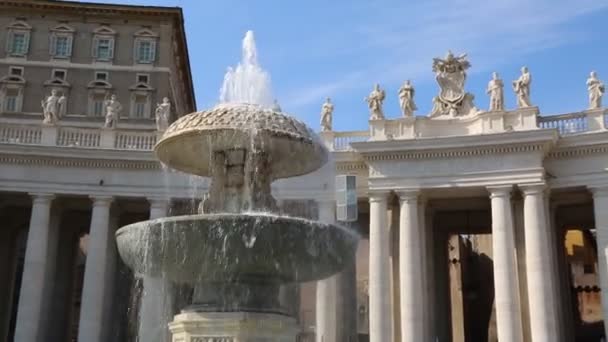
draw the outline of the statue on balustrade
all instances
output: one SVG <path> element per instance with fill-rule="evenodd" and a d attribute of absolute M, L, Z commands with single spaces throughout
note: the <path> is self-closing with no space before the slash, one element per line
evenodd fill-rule
<path fill-rule="evenodd" d="M 272 110 L 275 112 L 282 112 L 282 109 L 279 103 L 278 104 L 278 100 L 274 99 L 273 106 L 272 105 Z"/>
<path fill-rule="evenodd" d="M 414 112 L 418 109 L 414 101 L 415 90 L 409 79 L 401 86 L 398 93 L 399 97 L 400 107 L 402 111 L 403 117 L 412 117 Z"/>
<path fill-rule="evenodd" d="M 430 115 L 432 117 L 446 116 L 451 118 L 458 116 L 464 116 L 475 113 L 478 111 L 473 102 L 475 96 L 465 91 L 466 71 L 471 65 L 467 59 L 467 55 L 463 54 L 455 57 L 450 50 L 444 59 L 434 57 L 432 70 L 436 75 L 436 80 L 440 88 L 440 94 L 433 99 L 433 109 Z"/>
<path fill-rule="evenodd" d="M 385 98 L 385 91 L 380 88 L 379 84 L 375 84 L 374 88 L 370 94 L 364 99 L 368 104 L 370 111 L 370 120 L 384 120 L 383 106 L 383 102 Z"/>
<path fill-rule="evenodd" d="M 333 116 L 334 106 L 331 102 L 331 98 L 327 97 L 325 102 L 323 103 L 321 113 L 321 131 L 332 131 L 332 126 Z"/>
<path fill-rule="evenodd" d="M 504 111 L 504 85 L 502 79 L 500 79 L 498 73 L 494 72 L 492 74 L 492 79 L 488 82 L 487 93 L 490 97 L 490 102 L 489 111 Z"/>
<path fill-rule="evenodd" d="M 158 103 L 155 111 L 155 115 L 157 131 L 164 132 L 168 128 L 169 124 L 169 119 L 171 111 L 171 104 L 169 98 L 164 97 L 162 103 Z"/>
<path fill-rule="evenodd" d="M 516 95 L 517 99 L 517 108 L 524 108 L 532 106 L 530 99 L 530 94 L 531 76 L 529 72 L 527 67 L 521 67 L 521 76 L 517 80 L 513 81 L 513 89 Z"/>
<path fill-rule="evenodd" d="M 52 88 L 50 96 L 49 96 L 41 101 L 41 105 L 43 112 L 43 123 L 46 124 L 53 125 L 57 123 L 62 114 L 64 114 L 66 110 L 67 99 L 63 94 L 60 98 L 58 95 L 58 91 Z"/>
<path fill-rule="evenodd" d="M 122 110 L 122 106 L 117 99 L 116 95 L 112 95 L 109 99 L 107 97 L 104 103 L 106 111 L 105 114 L 105 119 L 104 128 L 109 128 L 113 129 L 116 128 L 116 123 L 119 117 Z"/>
<path fill-rule="evenodd" d="M 589 109 L 598 109 L 602 107 L 602 97 L 605 91 L 604 83 L 600 80 L 599 80 L 595 71 L 592 71 L 586 83 L 587 85 L 589 96 Z"/>

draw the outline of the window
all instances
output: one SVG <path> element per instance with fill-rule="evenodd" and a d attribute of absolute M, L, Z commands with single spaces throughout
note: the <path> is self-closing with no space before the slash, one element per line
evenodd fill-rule
<path fill-rule="evenodd" d="M 142 83 L 147 84 L 149 83 L 149 75 L 147 74 L 137 74 L 136 82 L 138 83 Z"/>
<path fill-rule="evenodd" d="M 68 42 L 69 44 L 68 37 L 66 36 L 59 36 L 55 38 L 55 42 L 54 47 L 55 51 L 54 56 L 57 57 L 68 57 L 69 55 L 69 47 Z"/>
<path fill-rule="evenodd" d="M 73 35 L 75 31 L 73 28 L 65 24 L 60 24 L 52 29 L 51 37 L 50 42 L 50 55 L 56 58 L 63 59 L 71 57 L 72 53 L 72 49 Z"/>
<path fill-rule="evenodd" d="M 103 110 L 105 98 L 106 97 L 102 94 L 95 94 L 93 98 L 92 115 L 95 116 L 100 117 L 104 115 Z"/>
<path fill-rule="evenodd" d="M 18 89 L 9 89 L 5 92 L 4 111 L 7 112 L 17 112 L 17 105 L 18 101 L 19 93 Z"/>
<path fill-rule="evenodd" d="M 148 117 L 147 112 L 146 114 L 147 100 L 147 96 L 137 95 L 135 99 L 133 117 L 138 118 L 143 118 Z"/>
<path fill-rule="evenodd" d="M 145 28 L 135 33 L 134 48 L 134 63 L 150 64 L 154 62 L 156 58 L 156 47 L 157 43 L 158 35 L 152 31 L 148 28 Z"/>
<path fill-rule="evenodd" d="M 138 63 L 152 63 L 155 59 L 155 41 L 151 40 L 140 40 L 137 42 L 136 59 Z"/>
<path fill-rule="evenodd" d="M 29 48 L 29 44 L 31 27 L 25 22 L 20 20 L 8 25 L 8 33 L 7 37 L 6 50 L 9 55 L 14 56 L 23 56 L 27 55 Z"/>
<path fill-rule="evenodd" d="M 52 72 L 52 79 L 57 79 L 65 81 L 66 79 L 66 77 L 67 71 L 62 69 L 54 69 Z"/>
<path fill-rule="evenodd" d="M 94 31 L 93 44 L 93 57 L 98 61 L 104 61 L 108 62 L 112 60 L 114 56 L 115 31 L 110 28 L 106 26 L 102 26 Z"/>
<path fill-rule="evenodd" d="M 98 81 L 108 81 L 108 73 L 106 72 L 95 72 L 95 80 Z"/>
<path fill-rule="evenodd" d="M 13 66 L 9 67 L 9 74 L 10 76 L 14 76 L 23 77 L 24 72 L 24 68 L 22 67 L 18 67 Z"/>

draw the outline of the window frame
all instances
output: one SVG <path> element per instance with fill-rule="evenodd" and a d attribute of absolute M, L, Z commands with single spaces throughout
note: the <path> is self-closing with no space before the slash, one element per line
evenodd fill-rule
<path fill-rule="evenodd" d="M 105 71 L 95 71 L 94 76 L 94 80 L 97 81 L 101 81 L 108 82 L 109 80 L 109 72 Z M 101 79 L 97 76 L 99 75 L 105 75 L 104 78 L 105 79 Z"/>
<path fill-rule="evenodd" d="M 20 57 L 24 58 L 29 54 L 29 50 L 31 34 L 31 26 L 24 21 L 20 20 L 7 25 L 7 36 L 5 50 L 8 56 L 15 57 Z M 21 51 L 15 51 L 14 49 L 15 43 L 14 45 L 15 34 L 23 35 L 23 45 Z"/>
<path fill-rule="evenodd" d="M 146 73 L 137 73 L 136 76 L 136 81 L 135 79 L 136 84 L 144 84 L 149 85 L 150 83 L 150 74 Z M 140 80 L 140 77 L 143 77 L 141 76 L 146 77 L 146 81 L 145 82 Z"/>
<path fill-rule="evenodd" d="M 115 41 L 116 32 L 107 26 L 104 25 L 94 30 L 92 44 L 92 57 L 94 61 L 99 62 L 103 62 L 110 63 L 114 60 L 116 40 Z M 100 56 L 99 54 L 100 42 L 108 40 L 108 52 L 107 56 Z"/>
<path fill-rule="evenodd" d="M 49 55 L 54 59 L 64 60 L 72 58 L 74 40 L 73 37 L 74 37 L 75 29 L 65 24 L 61 24 L 54 27 L 51 31 L 49 38 Z M 66 38 L 66 49 L 65 54 L 59 54 L 57 48 L 58 47 L 57 43 L 59 38 Z"/>
<path fill-rule="evenodd" d="M 64 81 L 68 80 L 67 79 L 67 69 L 52 69 L 51 75 L 51 79 L 53 80 L 58 79 Z M 61 72 L 63 73 L 63 77 L 58 77 L 57 78 L 56 73 Z"/>
<path fill-rule="evenodd" d="M 133 49 L 133 63 L 136 64 L 151 65 L 156 63 L 158 56 L 157 49 L 158 51 L 158 34 L 147 28 L 145 28 L 138 31 L 134 34 Z M 141 47 L 145 43 L 150 43 L 149 53 L 149 57 L 145 59 L 142 58 Z"/>
<path fill-rule="evenodd" d="M 8 75 L 11 76 L 24 77 L 24 67 L 20 66 L 9 66 L 9 70 Z M 19 74 L 14 74 L 13 71 L 15 70 L 19 70 Z"/>

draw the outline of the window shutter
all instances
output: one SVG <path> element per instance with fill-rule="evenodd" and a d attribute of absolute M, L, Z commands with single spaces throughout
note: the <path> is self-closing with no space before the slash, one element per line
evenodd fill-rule
<path fill-rule="evenodd" d="M 112 59 L 113 59 L 114 55 L 114 47 L 115 41 L 112 37 L 110 40 L 109 47 L 109 58 Z"/>
<path fill-rule="evenodd" d="M 28 54 L 29 52 L 30 33 L 31 32 L 25 32 L 24 35 L 24 49 L 23 54 Z"/>
<path fill-rule="evenodd" d="M 92 51 L 92 57 L 97 58 L 98 56 L 98 51 L 99 39 L 96 37 L 95 36 L 93 40 Z"/>
<path fill-rule="evenodd" d="M 56 54 L 56 44 L 57 40 L 56 38 L 56 34 L 52 33 L 54 34 L 51 34 L 50 39 L 49 53 L 51 56 L 55 56 Z"/>
<path fill-rule="evenodd" d="M 14 33 L 11 29 L 8 33 L 7 37 L 6 46 L 6 51 L 7 53 L 11 53 L 13 50 Z"/>
<path fill-rule="evenodd" d="M 150 58 L 150 62 L 155 62 L 156 58 L 156 40 L 151 40 L 151 45 L 150 47 L 151 51 Z"/>
<path fill-rule="evenodd" d="M 73 37 L 73 35 L 69 35 L 67 39 L 67 56 L 70 57 L 71 57 L 72 53 Z"/>

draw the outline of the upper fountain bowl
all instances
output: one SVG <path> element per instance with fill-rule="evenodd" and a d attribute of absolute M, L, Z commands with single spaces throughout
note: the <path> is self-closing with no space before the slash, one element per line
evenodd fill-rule
<path fill-rule="evenodd" d="M 203 176 L 211 176 L 211 160 L 202 156 L 213 156 L 211 152 L 238 149 L 264 151 L 269 157 L 273 179 L 292 177 L 307 174 L 320 168 L 328 160 L 328 152 L 313 131 L 300 121 L 282 113 L 256 105 L 246 104 L 221 104 L 211 109 L 189 114 L 177 120 L 169 127 L 155 147 L 155 151 L 159 160 L 173 168 L 188 173 Z"/>

